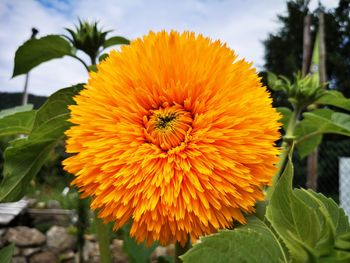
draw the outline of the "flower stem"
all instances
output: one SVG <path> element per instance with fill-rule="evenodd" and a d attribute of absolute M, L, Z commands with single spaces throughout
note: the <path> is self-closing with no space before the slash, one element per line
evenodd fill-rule
<path fill-rule="evenodd" d="M 266 198 L 268 201 L 271 197 L 273 192 L 274 192 L 278 179 L 282 173 L 283 170 L 285 166 L 287 158 L 294 140 L 294 132 L 295 128 L 300 116 L 302 109 L 301 107 L 296 107 L 293 111 L 288 123 L 285 136 L 284 137 L 281 148 L 282 148 L 282 151 L 279 157 L 279 161 L 277 164 L 277 171 L 272 180 L 272 184 L 267 190 Z"/>
<path fill-rule="evenodd" d="M 175 248 L 174 263 L 182 263 L 182 261 L 179 257 L 184 254 L 192 247 L 191 240 L 188 236 L 188 238 L 184 246 L 183 246 L 178 242 L 175 243 Z"/>
<path fill-rule="evenodd" d="M 99 219 L 96 212 L 95 217 L 95 224 L 97 237 L 99 245 L 100 253 L 100 262 L 103 263 L 112 263 L 112 259 L 110 249 L 109 247 L 110 243 L 110 233 L 109 226 L 103 222 L 100 218 Z"/>

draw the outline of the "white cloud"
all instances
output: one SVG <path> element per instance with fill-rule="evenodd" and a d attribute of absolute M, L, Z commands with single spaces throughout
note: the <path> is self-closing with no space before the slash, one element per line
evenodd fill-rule
<path fill-rule="evenodd" d="M 260 69 L 263 64 L 263 46 L 261 41 L 265 39 L 269 32 L 274 32 L 276 28 L 276 16 L 285 10 L 285 2 L 278 0 L 186 0 L 182 1 L 160 0 L 106 0 L 102 1 L 92 0 L 42 0 L 38 1 L 30 0 L 1 0 L 0 5 L 0 22 L 3 26 L 0 32 L 0 91 L 22 91 L 24 80 L 23 75 L 10 80 L 12 71 L 14 54 L 19 45 L 29 38 L 33 25 L 39 29 L 41 35 L 63 33 L 63 27 L 72 27 L 79 17 L 83 19 L 98 20 L 104 29 L 115 29 L 114 34 L 119 34 L 132 39 L 145 34 L 150 30 L 158 31 L 162 29 L 191 30 L 225 42 L 241 56 L 254 63 Z M 86 81 L 87 75 L 82 65 L 70 58 L 43 63 L 31 72 L 29 89 L 32 94 L 48 95 L 60 88 L 76 83 Z M 334 0 L 324 0 L 324 5 L 333 7 Z M 312 6 L 316 1 L 312 0 Z"/>

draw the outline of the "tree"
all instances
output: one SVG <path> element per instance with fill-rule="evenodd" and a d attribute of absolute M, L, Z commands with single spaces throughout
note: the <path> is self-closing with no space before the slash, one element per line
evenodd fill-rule
<path fill-rule="evenodd" d="M 310 11 L 308 8 L 308 1 L 304 0 L 287 1 L 287 15 L 278 15 L 278 20 L 281 25 L 280 29 L 275 33 L 270 33 L 268 37 L 264 42 L 265 50 L 265 69 L 279 75 L 283 75 L 291 79 L 294 73 L 301 70 L 302 63 L 303 33 L 304 18 L 308 11 L 311 15 L 313 30 L 313 40 L 315 37 L 316 29 L 318 26 L 318 10 Z M 327 58 L 326 62 L 327 74 L 329 81 L 329 88 L 338 90 L 343 92 L 346 97 L 350 97 L 350 16 L 350 0 L 340 0 L 337 8 L 324 10 Z M 282 99 L 276 99 L 282 104 L 286 104 Z M 274 94 L 274 97 L 278 96 L 278 94 Z"/>

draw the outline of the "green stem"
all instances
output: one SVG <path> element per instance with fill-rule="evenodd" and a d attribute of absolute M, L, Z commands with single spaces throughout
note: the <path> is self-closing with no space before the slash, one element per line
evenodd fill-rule
<path fill-rule="evenodd" d="M 271 197 L 273 192 L 274 192 L 278 179 L 282 173 L 283 170 L 285 166 L 287 158 L 292 146 L 294 138 L 294 131 L 302 110 L 302 107 L 298 107 L 293 110 L 293 111 L 291 116 L 289 120 L 285 136 L 284 137 L 281 148 L 282 148 L 282 151 L 279 157 L 279 161 L 276 166 L 277 167 L 277 171 L 272 180 L 272 184 L 267 190 L 266 198 L 268 201 Z"/>
<path fill-rule="evenodd" d="M 175 248 L 174 263 L 182 263 L 182 261 L 179 257 L 187 252 L 191 247 L 192 246 L 190 238 L 188 236 L 188 239 L 184 246 L 180 246 L 182 245 L 178 242 L 175 243 Z"/>
<path fill-rule="evenodd" d="M 100 262 L 103 263 L 112 263 L 112 258 L 109 245 L 110 245 L 110 232 L 108 224 L 104 224 L 104 223 L 101 219 L 97 217 L 97 212 L 95 215 L 95 221 L 96 233 L 99 245 L 100 253 Z"/>

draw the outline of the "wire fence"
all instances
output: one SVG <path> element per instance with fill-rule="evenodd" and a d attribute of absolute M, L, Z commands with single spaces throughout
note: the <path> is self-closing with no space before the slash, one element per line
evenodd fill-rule
<path fill-rule="evenodd" d="M 319 146 L 318 151 L 318 172 L 317 191 L 320 192 L 326 196 L 334 199 L 338 204 L 340 201 L 340 165 L 339 165 L 341 157 L 350 157 L 350 139 L 343 139 L 341 140 L 326 140 L 322 142 Z M 307 157 L 301 160 L 296 153 L 293 157 L 294 161 L 295 169 L 294 186 L 306 188 L 307 162 Z M 349 191 L 347 195 L 348 200 L 350 207 L 350 173 L 346 173 L 348 171 L 350 172 L 350 166 L 347 170 L 343 169 L 342 171 L 344 174 L 342 179 L 344 184 L 344 179 L 349 182 Z M 346 165 L 350 165 L 349 161 Z"/>

